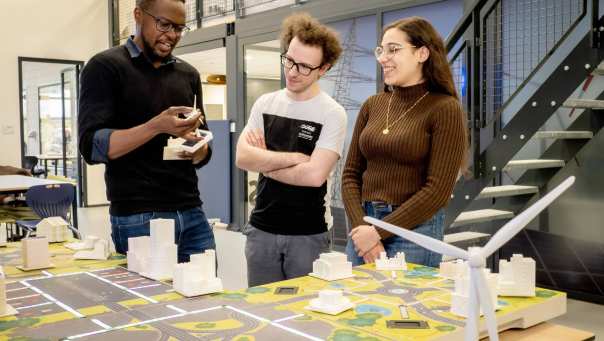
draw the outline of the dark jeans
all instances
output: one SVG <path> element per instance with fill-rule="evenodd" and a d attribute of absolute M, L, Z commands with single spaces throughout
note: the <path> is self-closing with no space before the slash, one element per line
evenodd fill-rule
<path fill-rule="evenodd" d="M 420 246 L 401 237 L 394 235 L 381 241 L 383 245 L 388 257 L 394 257 L 397 252 L 405 252 L 405 257 L 407 262 L 434 267 L 438 267 L 442 257 L 440 254 L 432 252 Z M 444 210 L 442 209 L 427 221 L 413 228 L 414 232 L 420 233 L 442 241 L 444 233 Z M 396 207 L 386 204 L 378 202 L 365 202 L 364 207 L 366 215 L 379 219 L 381 219 L 391 213 Z M 358 256 L 351 239 L 349 237 L 346 248 L 346 252 L 348 259 L 355 266 L 364 264 L 363 258 Z"/>
<path fill-rule="evenodd" d="M 248 286 L 250 287 L 307 275 L 312 271 L 312 262 L 319 258 L 320 254 L 329 250 L 329 237 L 327 232 L 311 235 L 282 235 L 269 233 L 256 228 L 248 223 L 243 232 L 247 237 L 245 248 L 245 254 L 247 262 L 247 268 Z"/>
<path fill-rule="evenodd" d="M 188 262 L 191 254 L 202 253 L 207 249 L 215 249 L 215 242 L 213 232 L 201 207 L 197 207 L 191 209 L 180 211 L 158 212 L 148 212 L 124 216 L 110 216 L 112 228 L 112 238 L 117 252 L 125 255 L 128 250 L 128 238 L 143 236 L 148 236 L 150 233 L 150 220 L 160 218 L 175 220 L 175 241 L 178 246 L 178 263 Z"/>

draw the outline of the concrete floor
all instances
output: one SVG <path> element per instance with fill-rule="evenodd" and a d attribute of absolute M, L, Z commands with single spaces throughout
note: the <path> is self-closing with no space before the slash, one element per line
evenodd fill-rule
<path fill-rule="evenodd" d="M 239 233 L 217 229 L 215 235 L 218 259 L 218 273 L 226 290 L 235 290 L 247 288 L 247 273 L 244 252 L 245 237 Z M 551 321 L 555 323 L 588 331 L 595 333 L 597 339 L 604 339 L 604 305 L 590 303 L 569 299 L 566 314 Z M 96 207 L 92 208 L 79 208 L 78 213 L 80 229 L 84 235 L 92 234 L 110 240 L 110 227 L 108 215 L 108 207 Z"/>

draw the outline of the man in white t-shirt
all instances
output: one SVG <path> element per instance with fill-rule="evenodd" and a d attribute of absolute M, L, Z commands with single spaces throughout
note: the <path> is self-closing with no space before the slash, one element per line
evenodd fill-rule
<path fill-rule="evenodd" d="M 281 36 L 282 46 L 287 50 L 281 56 L 286 82 L 285 89 L 263 95 L 253 105 L 248 122 L 239 139 L 237 146 L 236 164 L 240 168 L 261 173 L 258 182 L 256 204 L 244 232 L 247 236 L 245 252 L 247 261 L 249 287 L 306 275 L 312 271 L 312 262 L 330 247 L 325 216 L 325 198 L 327 180 L 337 160 L 341 157 L 345 138 L 347 117 L 344 108 L 328 95 L 321 91 L 318 81 L 338 59 L 342 50 L 336 34 L 307 14 L 295 14 L 285 19 Z"/>

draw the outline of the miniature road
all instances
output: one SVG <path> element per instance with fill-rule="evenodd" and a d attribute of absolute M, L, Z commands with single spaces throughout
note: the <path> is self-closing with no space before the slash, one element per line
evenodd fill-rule
<path fill-rule="evenodd" d="M 426 317 L 426 318 L 461 327 L 465 325 L 464 321 L 460 321 L 440 316 L 431 309 L 422 304 L 416 297 L 425 292 L 430 291 L 439 290 L 434 288 L 421 288 L 403 287 L 396 284 L 387 277 L 378 271 L 358 268 L 357 270 L 368 274 L 381 281 L 382 287 L 377 289 L 377 292 L 383 295 L 392 295 L 392 289 L 401 289 L 406 290 L 406 293 L 399 294 L 405 302 L 414 303 L 413 308 L 420 314 Z"/>
<path fill-rule="evenodd" d="M 177 340 L 190 341 L 194 341 L 198 339 L 187 332 L 181 329 L 172 326 L 168 323 L 174 320 L 168 320 L 165 322 L 163 321 L 153 322 L 149 324 L 161 332 L 160 340 L 167 341 L 171 336 L 176 338 Z M 154 318 L 140 311 L 136 310 L 132 310 L 127 313 L 131 316 L 143 322 L 147 320 L 153 319 Z"/>
<path fill-rule="evenodd" d="M 239 335 L 243 334 L 252 330 L 258 327 L 260 323 L 260 321 L 251 317 L 238 313 L 234 311 L 228 310 L 227 312 L 227 316 L 240 322 L 244 325 L 238 328 L 225 331 L 221 331 L 219 335 L 211 335 L 200 339 L 205 340 L 214 340 L 218 337 L 225 340 L 229 340 Z"/>

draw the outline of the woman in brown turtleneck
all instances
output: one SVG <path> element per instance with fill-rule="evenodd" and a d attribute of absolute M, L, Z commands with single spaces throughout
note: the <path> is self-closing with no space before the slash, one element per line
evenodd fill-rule
<path fill-rule="evenodd" d="M 363 216 L 368 215 L 439 239 L 443 239 L 444 221 L 443 207 L 447 204 L 463 161 L 466 147 L 465 119 L 455 89 L 443 41 L 429 22 L 419 17 L 412 17 L 400 20 L 386 27 L 380 44 L 374 52 L 383 69 L 386 91 L 369 98 L 363 105 L 357 119 L 342 177 L 342 193 L 346 210 L 352 227 L 346 250 L 349 259 L 355 265 L 374 262 L 384 250 L 390 258 L 400 251 L 405 253 L 407 262 L 437 267 L 441 257 L 402 238 L 363 222 Z"/>

